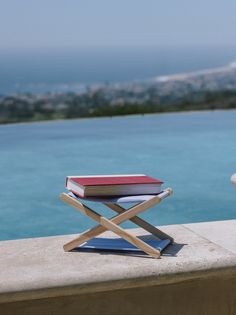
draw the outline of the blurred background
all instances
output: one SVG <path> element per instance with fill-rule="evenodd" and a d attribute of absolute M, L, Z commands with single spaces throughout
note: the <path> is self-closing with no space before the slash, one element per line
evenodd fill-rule
<path fill-rule="evenodd" d="M 157 224 L 167 224 L 232 219 L 236 216 L 235 201 L 236 195 L 228 180 L 235 171 L 236 145 L 236 36 L 235 1 L 155 1 L 150 0 L 90 1 L 43 0 L 39 2 L 26 0 L 0 0 L 0 196 L 0 239 L 7 239 L 75 233 L 90 226 L 90 219 L 82 218 L 58 200 L 59 193 L 64 190 L 64 180 L 67 175 L 143 173 L 164 180 L 166 185 L 173 187 L 174 196 L 144 216 Z M 160 211 L 162 215 L 156 215 L 156 211 Z"/>

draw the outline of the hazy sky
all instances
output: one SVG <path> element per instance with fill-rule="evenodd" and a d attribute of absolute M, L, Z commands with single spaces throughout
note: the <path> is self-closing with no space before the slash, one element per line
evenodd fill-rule
<path fill-rule="evenodd" d="M 0 0 L 0 49 L 59 48 L 110 47 L 139 46 L 144 47 L 148 46 L 191 45 L 236 45 L 236 0 L 219 1 L 215 0 L 160 0 L 51 0 Z"/>

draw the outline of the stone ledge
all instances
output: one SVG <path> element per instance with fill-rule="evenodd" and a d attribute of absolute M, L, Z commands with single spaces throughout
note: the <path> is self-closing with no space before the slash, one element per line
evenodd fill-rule
<path fill-rule="evenodd" d="M 146 256 L 138 257 L 130 255 L 103 253 L 74 252 L 64 253 L 62 245 L 71 239 L 72 235 L 8 241 L 2 241 L 0 248 L 0 302 L 10 302 L 89 293 L 131 288 L 153 286 L 188 281 L 192 279 L 215 277 L 228 278 L 236 274 L 236 220 L 211 222 L 180 225 L 175 225 L 162 227 L 163 231 L 175 237 L 175 243 L 165 250 L 161 260 L 156 260 Z M 142 234 L 142 229 L 133 229 L 136 234 Z M 112 234 L 108 233 L 104 234 L 108 236 Z"/>

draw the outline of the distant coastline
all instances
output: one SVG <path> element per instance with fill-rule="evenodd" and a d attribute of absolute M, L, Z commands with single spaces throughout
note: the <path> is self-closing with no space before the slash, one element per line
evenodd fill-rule
<path fill-rule="evenodd" d="M 5 126 L 18 125 L 39 124 L 47 124 L 55 122 L 54 123 L 68 121 L 66 122 L 75 121 L 81 121 L 95 119 L 95 120 L 100 119 L 113 119 L 126 118 L 131 117 L 129 118 L 136 117 L 143 117 L 161 115 L 182 115 L 186 114 L 187 115 L 203 113 L 207 113 L 228 112 L 236 112 L 236 108 L 232 109 L 224 109 L 208 110 L 210 109 L 202 110 L 191 110 L 171 112 L 148 113 L 142 114 L 134 114 L 124 115 L 108 116 L 88 117 L 79 118 L 59 119 L 44 120 L 32 121 L 12 122 L 8 123 L 0 123 L 0 128 Z"/>
<path fill-rule="evenodd" d="M 209 75 L 221 73 L 230 72 L 230 71 L 235 69 L 236 67 L 236 61 L 233 61 L 228 64 L 222 67 L 210 68 L 201 70 L 193 71 L 195 72 L 190 72 L 180 73 L 163 76 L 157 76 L 157 77 L 153 79 L 158 82 L 163 82 L 173 80 L 179 80 L 188 79 L 192 77 L 200 76 L 205 75 Z"/>
<path fill-rule="evenodd" d="M 136 114 L 145 115 L 143 114 L 164 113 L 213 110 L 225 110 L 236 109 L 236 63 L 234 62 L 227 66 L 187 73 L 183 73 L 162 77 L 158 77 L 142 81 L 133 81 L 126 83 L 121 83 L 93 85 L 89 86 L 78 93 L 71 92 L 65 93 L 56 93 L 36 94 L 26 93 L 4 96 L 0 96 L 0 124 L 68 119 L 81 118 L 106 117 L 123 116 Z"/>
<path fill-rule="evenodd" d="M 43 52 L 32 50 L 16 51 L 8 53 L 0 49 L 0 95 L 9 95 L 15 93 L 47 94 L 47 92 L 58 93 L 64 93 L 71 92 L 78 93 L 88 86 L 106 84 L 125 84 L 136 80 L 140 82 L 149 78 L 171 76 L 173 74 L 194 73 L 202 69 L 213 69 L 221 67 L 228 64 L 236 59 L 236 46 L 198 46 L 191 47 L 189 46 L 147 47 L 121 48 L 89 49 L 84 50 L 82 49 L 72 50 L 68 49 L 56 50 L 51 50 Z"/>

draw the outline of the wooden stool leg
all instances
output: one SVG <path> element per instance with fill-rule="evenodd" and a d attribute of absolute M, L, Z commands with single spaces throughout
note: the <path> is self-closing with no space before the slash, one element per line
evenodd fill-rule
<path fill-rule="evenodd" d="M 120 224 L 126 220 L 131 218 L 137 214 L 142 212 L 151 207 L 161 202 L 162 199 L 168 196 L 172 193 L 172 189 L 166 189 L 162 194 L 162 196 L 155 196 L 151 199 L 143 202 L 142 203 L 132 207 L 129 209 L 122 212 L 118 215 L 109 220 L 105 218 L 104 219 L 111 223 L 115 223 L 115 226 L 119 228 L 116 224 Z M 64 245 L 64 250 L 69 251 L 87 241 L 92 238 L 93 238 L 102 233 L 109 228 L 104 228 L 104 223 L 103 226 L 99 225 L 87 231 L 81 235 L 77 238 Z M 64 193 L 63 192 L 60 196 L 61 199 L 69 205 L 79 210 L 83 213 L 94 219 L 96 221 L 100 223 L 101 216 L 95 212 L 95 211 L 84 205 L 76 199 Z M 137 238 L 139 245 L 142 241 L 145 245 L 149 245 Z M 130 234 L 121 228 L 120 229 L 126 233 Z M 156 250 L 150 246 L 153 250 L 158 251 Z M 116 234 L 121 235 L 119 234 L 115 232 Z"/>
<path fill-rule="evenodd" d="M 130 243 L 139 248 L 146 253 L 154 258 L 160 258 L 160 251 L 147 244 L 147 243 L 138 238 L 112 222 L 109 220 L 103 217 L 101 217 L 100 223 L 108 229 L 115 233 Z"/>
<path fill-rule="evenodd" d="M 170 236 L 157 228 L 146 221 L 137 216 L 133 216 L 135 217 L 128 219 L 139 226 L 153 235 L 161 239 L 169 239 L 173 244 L 174 240 L 171 236 Z M 117 204 L 108 203 L 104 203 L 105 205 L 114 211 L 118 213 L 121 213 L 127 210 Z"/>
<path fill-rule="evenodd" d="M 81 234 L 76 238 L 65 244 L 63 247 L 65 251 L 69 251 L 77 247 L 91 239 L 101 234 L 107 230 L 104 226 L 100 225 L 96 225 L 96 226 L 88 230 Z"/>
<path fill-rule="evenodd" d="M 81 234 L 76 238 L 65 244 L 63 247 L 65 251 L 69 251 L 79 246 L 85 242 L 101 234 L 107 230 L 104 226 L 100 225 L 96 225 L 96 226 L 86 231 Z M 126 210 L 119 212 L 121 213 L 125 211 L 127 211 Z M 114 222 L 114 219 L 113 220 Z"/>
<path fill-rule="evenodd" d="M 146 243 L 135 236 L 127 232 L 127 231 L 120 227 L 115 223 L 106 218 L 100 215 L 96 212 L 73 198 L 66 195 L 69 199 L 68 198 L 69 203 L 75 207 L 76 204 L 77 208 L 83 213 L 92 218 L 96 221 L 100 223 L 101 226 L 105 227 L 105 230 L 109 230 L 113 232 L 140 249 L 145 252 L 149 255 L 155 258 L 159 258 L 160 256 L 160 251 L 154 248 Z M 94 235 L 91 236 L 91 232 L 90 230 L 90 235 L 93 239 Z M 116 220 L 118 216 L 116 216 L 113 220 L 116 218 Z M 73 199 L 75 200 L 69 200 L 71 199 L 69 198 Z"/>

